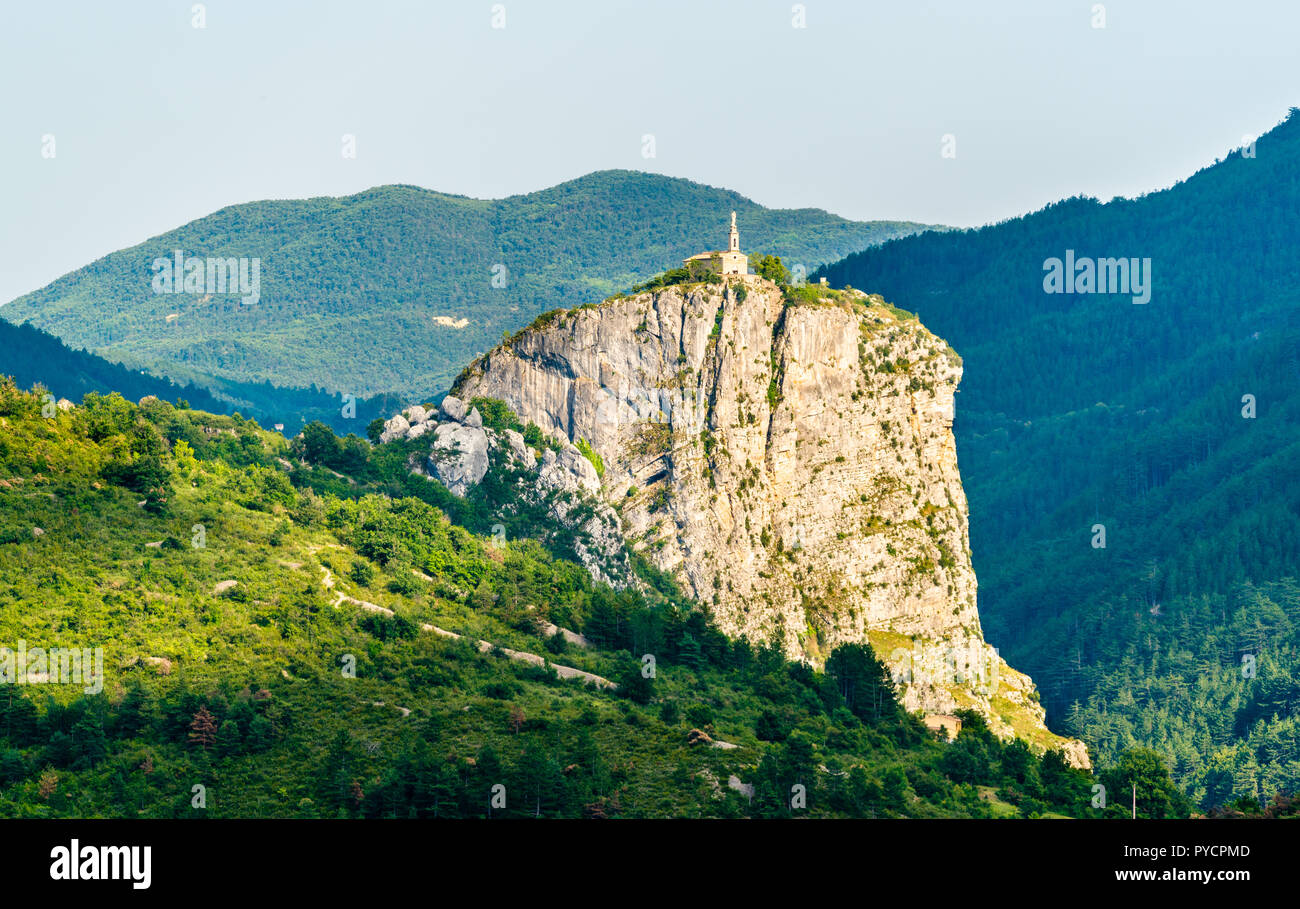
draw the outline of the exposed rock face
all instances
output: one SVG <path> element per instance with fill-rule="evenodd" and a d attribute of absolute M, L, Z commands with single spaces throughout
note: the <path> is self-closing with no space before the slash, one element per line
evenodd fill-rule
<path fill-rule="evenodd" d="M 440 406 L 440 410 L 445 418 L 457 422 L 463 422 L 467 416 L 467 410 L 466 406 L 459 398 L 449 395 L 444 398 Z"/>
<path fill-rule="evenodd" d="M 548 448 L 543 457 L 540 479 L 550 488 L 568 492 L 586 491 L 593 494 L 600 492 L 600 481 L 593 465 L 574 447 L 566 447 L 559 454 Z"/>
<path fill-rule="evenodd" d="M 380 435 L 380 443 L 386 443 L 398 438 L 404 438 L 410 428 L 410 423 L 400 414 L 385 422 L 384 429 Z"/>
<path fill-rule="evenodd" d="M 840 642 L 869 641 L 896 672 L 908 707 L 942 713 L 967 706 L 980 710 L 1003 735 L 1010 732 L 1008 709 L 1047 734 L 1029 680 L 1005 665 L 982 639 L 969 554 L 967 512 L 951 429 L 961 359 L 914 318 L 860 292 L 805 288 L 803 301 L 787 306 L 778 287 L 753 275 L 644 293 L 547 317 L 474 363 L 454 390 L 459 396 L 500 398 L 521 417 L 573 445 L 584 440 L 605 463 L 603 482 L 573 460 L 565 475 L 619 508 L 624 537 L 701 602 L 710 604 L 721 629 L 760 642 L 779 640 L 789 655 L 819 662 Z"/>
<path fill-rule="evenodd" d="M 485 477 L 493 462 L 493 452 L 500 452 L 499 462 L 523 469 L 520 492 L 528 501 L 544 503 L 559 525 L 579 531 L 572 543 L 579 560 L 594 578 L 619 589 L 631 583 L 632 573 L 616 511 L 600 497 L 600 480 L 592 463 L 573 444 L 558 438 L 559 452 L 547 447 L 543 458 L 528 445 L 520 432 L 509 428 L 501 432 L 484 427 L 481 413 L 453 395 L 446 396 L 438 409 L 445 421 L 441 423 L 420 406 L 411 407 L 385 421 L 379 443 L 416 440 L 430 431 L 435 439 L 423 467 L 455 495 L 463 497 Z"/>
<path fill-rule="evenodd" d="M 693 597 L 712 604 L 724 630 L 765 641 L 780 637 L 791 654 L 815 656 L 827 645 L 864 639 L 867 627 L 955 640 L 980 640 L 974 577 L 967 555 L 966 507 L 950 428 L 960 363 L 946 345 L 918 324 L 853 294 L 840 305 L 785 306 L 775 285 L 754 280 L 671 289 L 580 310 L 491 353 L 460 389 L 466 394 L 501 398 L 525 419 L 570 440 L 586 439 L 605 461 L 607 498 L 621 505 L 629 538 L 644 545 L 658 567 L 676 573 Z"/>
<path fill-rule="evenodd" d="M 440 424 L 435 431 L 434 449 L 429 458 L 429 469 L 451 492 L 459 496 L 464 496 L 470 487 L 478 484 L 487 472 L 489 464 L 488 438 L 480 422 L 479 426 L 451 423 Z"/>
<path fill-rule="evenodd" d="M 532 467 L 535 462 L 535 456 L 532 451 L 527 445 L 522 434 L 514 430 L 507 430 L 505 434 L 507 442 L 513 455 L 520 462 Z"/>

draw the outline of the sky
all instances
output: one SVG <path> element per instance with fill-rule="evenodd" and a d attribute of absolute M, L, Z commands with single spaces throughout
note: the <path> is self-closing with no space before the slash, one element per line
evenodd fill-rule
<path fill-rule="evenodd" d="M 351 194 L 376 185 L 403 183 L 484 199 L 526 193 L 608 167 L 652 171 L 735 190 L 768 207 L 817 207 L 854 219 L 902 219 L 967 227 L 998 221 L 1073 195 L 1132 196 L 1168 186 L 1272 127 L 1300 100 L 1300 3 L 1293 0 L 906 0 L 806 1 L 455 0 L 334 2 L 128 0 L 119 2 L 6 2 L 0 11 L 0 301 L 9 301 L 97 258 L 230 205 L 253 200 Z"/>

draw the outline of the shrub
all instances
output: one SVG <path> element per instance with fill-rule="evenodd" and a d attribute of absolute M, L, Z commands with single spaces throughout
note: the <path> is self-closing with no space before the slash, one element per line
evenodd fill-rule
<path fill-rule="evenodd" d="M 598 476 L 603 478 L 605 471 L 605 466 L 602 458 L 591 446 L 585 439 L 579 438 L 576 443 L 576 447 L 592 464 L 595 469 Z"/>
<path fill-rule="evenodd" d="M 374 577 L 374 570 L 372 565 L 366 561 L 357 560 L 353 562 L 349 570 L 349 578 L 355 583 L 362 586 L 368 587 L 373 583 Z"/>

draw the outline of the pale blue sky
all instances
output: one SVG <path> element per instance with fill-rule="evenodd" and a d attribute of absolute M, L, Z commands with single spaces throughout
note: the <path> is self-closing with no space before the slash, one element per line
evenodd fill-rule
<path fill-rule="evenodd" d="M 492 28 L 493 2 L 297 2 L 218 0 L 206 3 L 206 29 L 191 27 L 191 2 L 53 2 L 6 3 L 0 11 L 0 299 L 8 301 L 98 257 L 234 203 L 259 199 L 348 194 L 375 185 L 399 182 L 484 198 L 532 191 L 602 168 L 650 170 L 736 190 L 769 207 L 819 207 L 857 219 L 896 218 L 970 226 L 1009 217 L 1079 192 L 1107 199 L 1166 186 L 1275 124 L 1300 98 L 1300 3 L 1290 0 L 1114 0 L 1106 3 L 1106 28 L 1094 29 L 1092 0 L 806 0 L 806 28 L 793 28 L 791 2 L 504 0 L 505 29 Z M 355 161 L 339 154 L 344 133 L 358 137 Z M 939 155 L 944 134 L 956 135 L 956 159 Z M 642 158 L 642 135 L 655 135 L 656 158 Z M 41 157 L 45 134 L 54 134 L 56 157 Z"/>

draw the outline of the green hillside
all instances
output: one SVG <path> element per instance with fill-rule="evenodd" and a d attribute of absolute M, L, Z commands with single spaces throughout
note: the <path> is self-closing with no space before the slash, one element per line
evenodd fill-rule
<path fill-rule="evenodd" d="M 150 395 L 169 400 L 183 399 L 196 408 L 212 411 L 224 410 L 223 403 L 205 388 L 189 385 L 178 385 L 166 379 L 129 369 L 83 350 L 71 349 L 55 337 L 28 324 L 17 325 L 0 320 L 0 371 L 14 379 L 23 388 L 39 384 L 56 397 L 77 401 L 90 391 L 105 394 L 115 391 L 134 400 Z"/>
<path fill-rule="evenodd" d="M 165 378 L 127 368 L 86 351 L 71 349 L 57 338 L 26 323 L 17 325 L 0 320 L 0 373 L 11 377 L 22 387 L 41 386 L 55 397 L 78 401 L 87 393 L 118 393 L 133 401 L 150 395 L 171 402 L 181 400 L 194 408 L 219 413 L 239 412 L 269 426 L 282 425 L 285 435 L 292 437 L 309 421 L 323 421 L 341 432 L 358 431 L 375 417 L 390 414 L 405 402 L 384 396 L 355 400 L 350 408 L 341 396 L 313 388 L 278 387 L 265 382 L 259 384 L 222 380 L 208 381 L 206 385 L 178 385 Z"/>
<path fill-rule="evenodd" d="M 544 311 L 600 298 L 675 265 L 688 255 L 725 244 L 729 211 L 736 210 L 744 248 L 751 252 L 774 252 L 809 269 L 870 245 L 923 228 L 910 222 L 852 222 L 819 210 L 768 210 L 736 193 L 679 179 L 627 171 L 603 171 L 536 193 L 491 201 L 452 196 L 410 186 L 382 186 L 350 197 L 258 202 L 232 206 L 136 246 L 107 256 L 1 308 L 0 315 L 13 322 L 26 321 L 107 358 L 184 381 L 310 386 L 363 398 L 390 391 L 407 400 L 443 392 L 465 363 Z M 178 248 L 185 256 L 260 259 L 260 300 L 247 306 L 232 294 L 154 294 L 154 259 L 171 257 Z"/>
<path fill-rule="evenodd" d="M 823 674 L 723 636 L 663 578 L 647 572 L 644 592 L 613 591 L 562 556 L 565 539 L 512 498 L 508 472 L 462 501 L 405 468 L 417 440 L 372 448 L 315 426 L 296 445 L 241 419 L 91 394 L 77 409 L 45 419 L 38 398 L 2 381 L 0 388 L 0 639 L 12 648 L 103 648 L 103 683 L 0 685 L 0 816 L 642 817 L 647 816 L 1095 816 L 1092 775 L 1068 768 L 1054 751 L 1038 758 L 1022 743 L 1000 744 L 971 713 L 955 743 L 944 743 L 899 708 L 882 666 L 864 645 L 836 649 Z M 1136 779 L 1144 816 L 1182 815 L 1189 809 L 1154 756 L 1138 750 L 1098 777 L 1110 792 L 1126 792 Z M 613 689 L 564 679 L 558 666 L 614 681 Z M 483 534 L 502 513 L 514 514 L 504 540 Z M 585 642 L 545 634 L 544 621 L 584 634 Z M 506 806 L 491 806 L 495 786 L 505 786 Z M 653 678 L 643 675 L 644 653 L 657 659 Z M 805 787 L 806 807 L 791 804 L 796 785 Z M 545 666 L 517 658 L 521 653 L 541 655 Z"/>
<path fill-rule="evenodd" d="M 1238 151 L 1169 189 L 1131 200 L 1072 199 L 988 228 L 906 238 L 850 257 L 824 270 L 833 284 L 852 283 L 912 309 L 964 357 L 965 369 L 955 428 L 963 478 L 970 502 L 972 547 L 985 632 L 1011 662 L 1035 678 L 1056 729 L 1083 737 L 1103 766 L 1124 749 L 1140 745 L 1157 749 L 1173 764 L 1178 781 L 1204 806 L 1230 798 L 1262 800 L 1278 789 L 1300 790 L 1300 534 L 1300 220 L 1300 113 L 1258 140 L 1253 157 Z M 1129 295 L 1046 294 L 1044 262 L 1071 249 L 1078 257 L 1150 257 L 1154 279 L 1150 303 L 1135 305 Z M 1105 526 L 1105 548 L 1094 546 L 1097 524 Z"/>

